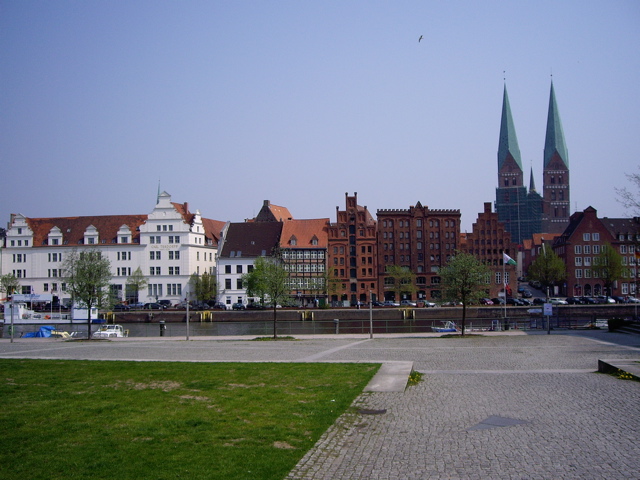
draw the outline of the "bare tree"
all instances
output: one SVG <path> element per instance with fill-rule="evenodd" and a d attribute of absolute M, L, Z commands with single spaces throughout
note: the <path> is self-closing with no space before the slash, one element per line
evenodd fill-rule
<path fill-rule="evenodd" d="M 640 216 L 640 173 L 634 173 L 630 174 L 625 174 L 632 186 L 632 191 L 625 187 L 621 188 L 614 188 L 618 196 L 617 201 L 630 211 L 634 216 Z"/>

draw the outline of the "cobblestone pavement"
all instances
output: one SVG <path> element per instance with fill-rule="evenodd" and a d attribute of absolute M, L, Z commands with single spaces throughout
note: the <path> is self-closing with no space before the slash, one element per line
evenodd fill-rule
<path fill-rule="evenodd" d="M 425 374 L 422 382 L 401 393 L 363 393 L 354 401 L 354 408 L 337 421 L 289 474 L 288 479 L 336 480 L 349 479 L 627 479 L 640 478 L 640 383 L 596 373 L 598 358 L 640 358 L 640 336 L 595 332 L 539 334 L 510 334 L 448 338 L 417 337 L 367 338 L 338 337 L 310 338 L 294 342 L 254 342 L 231 340 L 168 341 L 131 339 L 110 342 L 0 341 L 0 358 L 66 358 L 192 361 L 306 361 L 377 362 L 412 361 L 416 370 Z M 376 415 L 363 414 L 360 410 L 387 412 Z"/>

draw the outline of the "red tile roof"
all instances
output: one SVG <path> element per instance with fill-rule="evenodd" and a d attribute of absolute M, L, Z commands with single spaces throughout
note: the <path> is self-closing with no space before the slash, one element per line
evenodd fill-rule
<path fill-rule="evenodd" d="M 147 215 L 111 215 L 105 216 L 62 217 L 50 218 L 25 218 L 27 224 L 34 234 L 33 246 L 47 245 L 48 236 L 52 228 L 58 227 L 63 235 L 63 245 L 75 246 L 83 243 L 85 230 L 92 225 L 97 229 L 99 237 L 98 244 L 108 244 L 117 243 L 117 233 L 122 225 L 127 225 L 132 233 L 131 243 L 139 243 L 139 228 L 147 219 Z"/>
<path fill-rule="evenodd" d="M 328 232 L 329 218 L 322 218 L 320 219 L 292 220 L 283 222 L 283 228 L 280 243 L 281 248 L 327 248 L 328 244 Z M 290 244 L 292 237 L 296 238 L 296 245 Z M 317 240 L 317 245 L 313 245 L 312 241 L 315 237 Z"/>

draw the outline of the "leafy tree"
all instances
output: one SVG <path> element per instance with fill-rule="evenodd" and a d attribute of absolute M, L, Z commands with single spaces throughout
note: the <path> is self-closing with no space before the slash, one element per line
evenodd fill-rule
<path fill-rule="evenodd" d="M 290 291 L 288 279 L 288 274 L 281 259 L 278 255 L 267 257 L 258 257 L 254 263 L 254 267 L 252 271 L 242 276 L 243 283 L 246 287 L 248 296 L 253 296 L 260 297 L 263 304 L 267 298 L 271 303 L 273 310 L 273 339 L 277 338 L 277 305 L 287 302 L 289 298 Z"/>
<path fill-rule="evenodd" d="M 400 301 L 402 294 L 412 295 L 416 292 L 415 281 L 415 276 L 408 267 L 396 265 L 388 265 L 385 270 L 386 278 L 393 280 L 392 290 L 394 291 L 396 301 Z M 385 288 L 387 288 L 387 284 L 385 284 Z"/>
<path fill-rule="evenodd" d="M 63 264 L 64 277 L 67 284 L 67 290 L 71 292 L 74 301 L 80 306 L 88 310 L 87 322 L 88 328 L 87 339 L 91 338 L 91 308 L 108 304 L 110 292 L 108 287 L 112 277 L 110 261 L 95 249 L 81 251 L 73 250 L 67 257 Z"/>
<path fill-rule="evenodd" d="M 562 259 L 550 248 L 543 248 L 542 254 L 538 256 L 534 262 L 530 266 L 527 273 L 529 278 L 540 282 L 543 287 L 550 287 L 564 280 L 567 275 L 566 270 L 566 266 Z"/>
<path fill-rule="evenodd" d="M 592 272 L 595 277 L 602 279 L 605 290 L 605 294 L 611 295 L 613 286 L 615 282 L 627 274 L 628 270 L 623 264 L 623 257 L 609 244 L 602 245 L 601 253 L 593 259 Z"/>
<path fill-rule="evenodd" d="M 618 195 L 617 201 L 632 212 L 635 216 L 640 216 L 640 173 L 635 173 L 631 174 L 626 174 L 627 178 L 637 192 L 630 191 L 627 187 L 619 188 L 615 188 L 616 192 Z"/>
<path fill-rule="evenodd" d="M 458 251 L 455 255 L 451 257 L 445 266 L 439 270 L 441 281 L 442 294 L 445 301 L 462 302 L 462 308 L 461 332 L 464 336 L 466 318 L 466 311 L 467 305 L 478 302 L 485 294 L 486 285 L 485 280 L 488 274 L 490 274 L 488 267 L 483 264 L 474 256 L 470 254 Z"/>
<path fill-rule="evenodd" d="M 4 292 L 8 295 L 12 295 L 20 286 L 19 280 L 13 273 L 9 273 L 4 275 L 0 276 L 0 291 Z"/>
<path fill-rule="evenodd" d="M 139 299 L 139 292 L 143 289 L 148 285 L 148 281 L 144 275 L 140 267 L 138 267 L 127 279 L 126 283 L 127 285 L 127 298 L 131 297 L 135 297 L 136 301 L 140 300 Z"/>
<path fill-rule="evenodd" d="M 200 275 L 194 273 L 191 277 L 190 282 L 193 294 L 198 302 L 208 302 L 216 298 L 217 292 L 217 286 L 215 277 L 207 272 Z"/>

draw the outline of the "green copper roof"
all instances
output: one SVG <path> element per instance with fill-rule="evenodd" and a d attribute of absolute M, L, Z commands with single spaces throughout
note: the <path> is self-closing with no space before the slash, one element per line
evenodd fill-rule
<path fill-rule="evenodd" d="M 567 167 L 569 166 L 568 159 L 568 154 L 561 122 L 556 101 L 554 88 L 552 81 L 550 95 L 546 135 L 544 151 L 544 167 L 546 168 L 556 151 Z"/>
<path fill-rule="evenodd" d="M 507 92 L 505 84 L 504 88 L 502 112 L 498 156 L 498 170 L 501 170 L 509 152 L 522 170 L 520 152 L 511 111 Z"/>
<path fill-rule="evenodd" d="M 531 192 L 535 192 L 536 190 L 534 180 L 533 172 L 533 168 L 531 166 L 530 178 L 530 182 L 529 191 Z"/>

